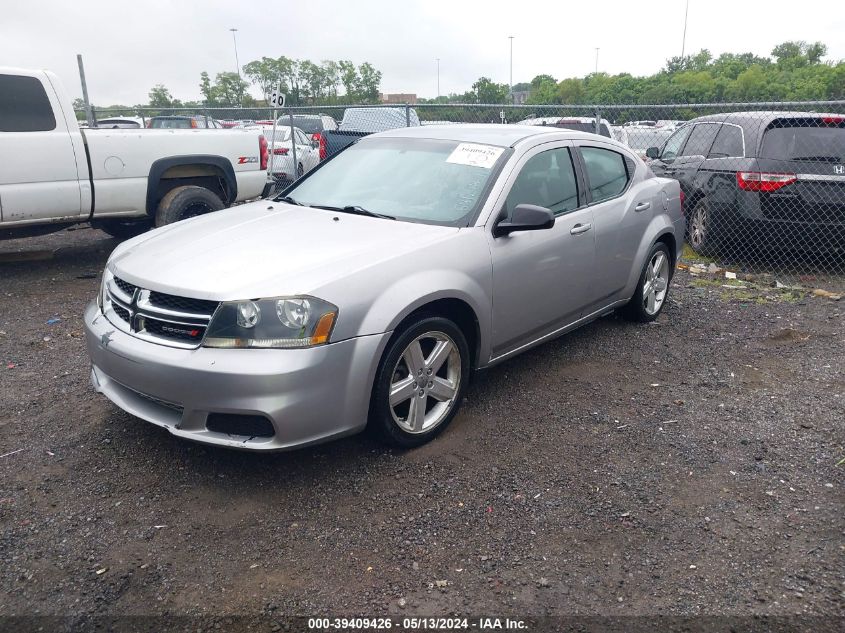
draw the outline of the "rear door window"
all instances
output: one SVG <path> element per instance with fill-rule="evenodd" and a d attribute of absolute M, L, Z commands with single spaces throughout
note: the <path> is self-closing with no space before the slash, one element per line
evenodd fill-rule
<path fill-rule="evenodd" d="M 712 147 L 709 153 L 709 157 L 715 158 L 730 157 L 740 157 L 744 156 L 744 147 L 742 130 L 738 126 L 727 124 L 723 124 L 716 137 Z"/>
<path fill-rule="evenodd" d="M 768 130 L 764 133 L 760 154 L 761 158 L 785 160 L 799 160 L 835 163 L 839 164 L 845 162 L 845 124 L 841 123 L 827 124 L 820 122 L 808 122 L 803 126 L 789 126 L 775 127 Z"/>
<path fill-rule="evenodd" d="M 707 123 L 700 123 L 695 125 L 682 151 L 681 156 L 707 156 L 713 143 L 720 126 L 719 124 Z"/>
<path fill-rule="evenodd" d="M 592 147 L 580 147 L 588 179 L 593 202 L 597 202 L 614 197 L 622 193 L 627 186 L 629 178 L 625 160 L 622 155 L 611 150 Z"/>
<path fill-rule="evenodd" d="M 56 120 L 48 97 L 40 80 L 34 77 L 0 74 L 0 132 L 25 132 L 50 131 L 56 129 Z"/>

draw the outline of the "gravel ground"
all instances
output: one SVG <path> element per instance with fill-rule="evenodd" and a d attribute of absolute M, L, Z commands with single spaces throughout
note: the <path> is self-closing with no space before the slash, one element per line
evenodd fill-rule
<path fill-rule="evenodd" d="M 0 615 L 350 615 L 469 614 L 573 615 L 813 615 L 840 622 L 845 613 L 843 458 L 845 439 L 845 302 L 768 288 L 724 288 L 724 281 L 680 271 L 673 282 L 671 302 L 655 325 L 633 325 L 611 316 L 477 376 L 462 411 L 445 434 L 426 447 L 407 452 L 392 451 L 363 436 L 286 454 L 260 455 L 209 448 L 176 439 L 163 430 L 133 418 L 92 392 L 82 334 L 82 310 L 97 290 L 99 273 L 116 242 L 93 229 L 84 228 L 0 245 Z"/>

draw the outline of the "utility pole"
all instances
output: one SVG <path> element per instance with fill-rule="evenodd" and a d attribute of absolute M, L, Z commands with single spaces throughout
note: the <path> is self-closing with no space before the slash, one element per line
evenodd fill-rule
<path fill-rule="evenodd" d="M 231 28 L 229 29 L 232 33 L 234 48 L 236 63 L 236 68 L 239 81 L 238 89 L 239 101 L 239 106 L 242 106 L 242 100 L 241 87 L 242 83 L 241 74 L 238 56 L 236 36 L 237 28 Z"/>
<path fill-rule="evenodd" d="M 437 66 L 437 98 L 439 98 L 440 94 L 440 58 L 436 58 Z"/>
<path fill-rule="evenodd" d="M 509 89 L 512 105 L 514 101 L 513 88 L 513 44 L 514 36 L 509 36 L 510 44 L 510 66 L 509 85 Z"/>
<path fill-rule="evenodd" d="M 686 0 L 685 10 L 685 14 L 683 31 L 682 46 L 681 57 L 683 60 L 685 53 L 685 43 L 687 28 L 687 21 L 689 4 L 689 0 Z"/>
<path fill-rule="evenodd" d="M 599 53 L 600 49 L 601 48 L 597 47 L 595 49 L 596 53 L 595 62 L 595 72 L 597 75 L 598 71 L 598 67 Z"/>

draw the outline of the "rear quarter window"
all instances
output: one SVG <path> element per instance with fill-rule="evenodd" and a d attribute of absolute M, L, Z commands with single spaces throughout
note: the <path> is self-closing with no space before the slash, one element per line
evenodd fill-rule
<path fill-rule="evenodd" d="M 611 150 L 593 147 L 580 147 L 589 183 L 593 203 L 617 196 L 623 192 L 627 186 L 629 179 L 628 165 L 622 154 Z"/>
<path fill-rule="evenodd" d="M 760 153 L 760 158 L 787 160 L 800 160 L 826 162 L 845 162 L 845 127 L 842 123 L 830 125 L 821 122 L 799 121 L 793 126 L 783 124 L 769 129 L 764 133 Z"/>
<path fill-rule="evenodd" d="M 56 129 L 56 123 L 53 111 L 48 97 L 40 80 L 34 77 L 11 75 L 0 75 L 0 132 L 25 132 L 50 131 Z"/>

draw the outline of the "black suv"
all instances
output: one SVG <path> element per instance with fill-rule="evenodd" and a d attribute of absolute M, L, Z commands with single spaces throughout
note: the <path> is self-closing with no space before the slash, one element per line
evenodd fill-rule
<path fill-rule="evenodd" d="M 738 242 L 751 243 L 758 248 L 815 250 L 845 252 L 845 115 L 768 111 L 764 112 L 739 112 L 699 117 L 685 124 L 667 139 L 660 148 L 650 147 L 646 152 L 655 175 L 677 178 L 686 198 L 688 241 L 695 251 L 705 255 L 722 253 Z"/>

